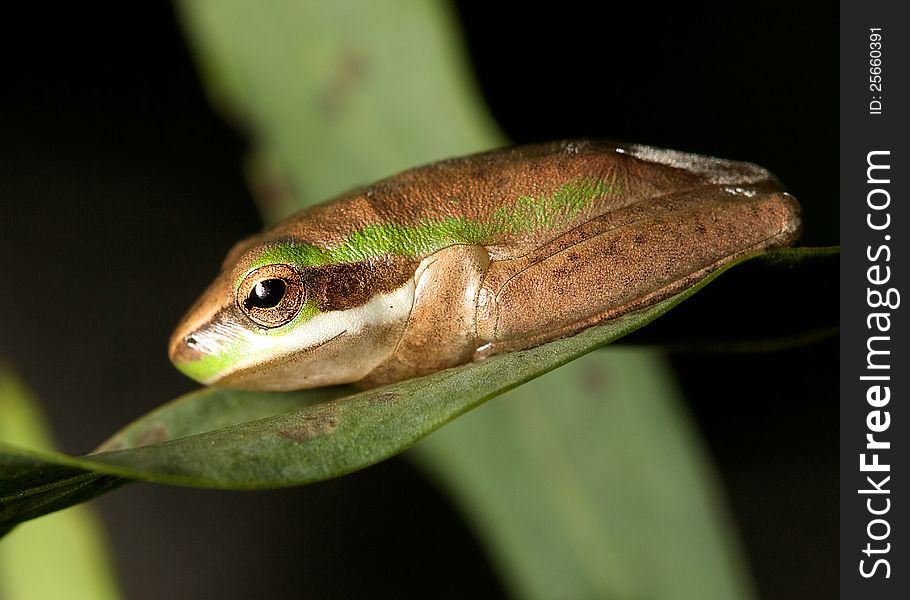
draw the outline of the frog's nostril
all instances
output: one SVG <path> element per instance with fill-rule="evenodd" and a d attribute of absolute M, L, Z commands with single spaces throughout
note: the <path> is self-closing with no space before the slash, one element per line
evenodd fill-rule
<path fill-rule="evenodd" d="M 173 336 L 169 349 L 169 355 L 171 362 L 176 364 L 181 363 L 185 363 L 199 360 L 205 355 L 201 346 L 200 340 L 193 334 L 182 336 Z"/>

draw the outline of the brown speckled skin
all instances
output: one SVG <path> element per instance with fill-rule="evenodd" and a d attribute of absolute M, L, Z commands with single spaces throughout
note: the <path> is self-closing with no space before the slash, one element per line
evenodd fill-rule
<path fill-rule="evenodd" d="M 455 245 L 430 255 L 324 267 L 309 280 L 322 310 L 340 310 L 361 304 L 373 294 L 393 289 L 413 278 L 417 285 L 413 305 L 402 333 L 377 367 L 356 381 L 367 387 L 412 377 L 497 353 L 525 348 L 577 332 L 586 327 L 655 302 L 681 290 L 737 256 L 765 248 L 792 244 L 800 235 L 799 205 L 767 171 L 754 165 L 639 146 L 600 142 L 562 142 L 499 151 L 440 162 L 399 174 L 297 214 L 273 228 L 237 245 L 227 258 L 221 277 L 186 317 L 172 339 L 171 354 L 174 360 L 193 359 L 182 339 L 220 314 L 240 320 L 230 283 L 247 272 L 263 247 L 277 240 L 296 240 L 323 247 L 333 246 L 367 225 L 394 223 L 411 226 L 452 216 L 480 220 L 523 195 L 541 197 L 578 178 L 600 178 L 618 191 L 593 201 L 574 220 L 555 227 L 501 235 L 486 245 Z M 278 357 L 256 367 L 227 374 L 221 382 L 237 387 L 280 387 L 281 361 Z"/>
<path fill-rule="evenodd" d="M 584 214 L 590 218 L 654 197 L 716 185 L 735 185 L 766 190 L 782 190 L 778 181 L 765 170 L 756 165 L 611 142 L 561 142 L 512 148 L 446 160 L 407 171 L 297 213 L 274 227 L 239 244 L 226 260 L 239 273 L 249 266 L 243 255 L 247 250 L 270 241 L 288 239 L 306 242 L 319 246 L 331 246 L 339 243 L 352 233 L 372 224 L 393 223 L 412 226 L 449 217 L 462 217 L 472 220 L 481 220 L 500 207 L 511 204 L 522 195 L 538 196 L 550 194 L 566 182 L 579 178 L 597 178 L 616 183 L 623 193 L 593 201 Z M 534 250 L 585 220 L 584 216 L 562 228 L 524 232 L 519 235 L 504 234 L 487 246 L 493 260 L 513 258 Z M 673 158 L 678 163 L 698 158 L 696 164 L 672 164 Z M 641 153 L 644 159 L 633 156 L 632 151 Z"/>

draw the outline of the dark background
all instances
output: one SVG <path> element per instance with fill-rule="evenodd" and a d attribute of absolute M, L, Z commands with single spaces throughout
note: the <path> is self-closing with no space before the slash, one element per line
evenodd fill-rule
<path fill-rule="evenodd" d="M 173 14 L 167 3 L 139 3 L 126 10 L 90 5 L 3 16 L 0 91 L 0 319 L 0 359 L 15 365 L 43 401 L 60 445 L 68 452 L 86 452 L 124 423 L 194 386 L 170 367 L 164 352 L 170 328 L 215 272 L 230 244 L 261 226 L 239 168 L 246 143 L 209 109 Z M 511 11 L 464 2 L 457 6 L 482 91 L 507 135 L 519 143 L 586 136 L 621 139 L 757 162 L 775 172 L 804 205 L 807 246 L 836 244 L 838 219 L 837 4 L 818 10 L 777 2 L 664 9 L 646 3 L 604 3 L 596 11 L 566 2 L 535 11 L 523 4 Z M 396 459 L 340 479 L 288 491 L 231 493 L 134 484 L 97 501 L 106 521 L 128 598 L 161 598 L 425 595 L 429 589 L 450 597 L 504 592 L 475 540 L 447 499 L 406 460 Z M 831 598 L 837 590 L 837 339 L 786 351 L 749 355 L 674 355 L 684 392 L 719 470 L 761 594 L 769 598 Z"/>

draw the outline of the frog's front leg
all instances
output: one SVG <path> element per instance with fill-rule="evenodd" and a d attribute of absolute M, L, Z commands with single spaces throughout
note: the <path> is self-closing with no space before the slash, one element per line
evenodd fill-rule
<path fill-rule="evenodd" d="M 413 304 L 403 334 L 391 355 L 358 384 L 371 387 L 426 374 L 471 361 L 477 346 L 476 311 L 482 280 L 490 265 L 490 257 L 484 247 L 475 245 L 456 245 L 441 250 L 425 258 L 414 272 L 415 287 Z"/>

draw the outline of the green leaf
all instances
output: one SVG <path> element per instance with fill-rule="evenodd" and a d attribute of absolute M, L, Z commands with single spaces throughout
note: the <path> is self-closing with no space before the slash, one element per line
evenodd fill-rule
<path fill-rule="evenodd" d="M 469 516 L 510 588 L 521 598 L 671 598 L 726 599 L 750 597 L 744 563 L 726 523 L 727 519 L 705 452 L 698 442 L 668 371 L 651 351 L 609 348 L 564 366 L 559 371 L 505 395 L 454 422 L 414 447 L 430 472 L 442 482 Z"/>
<path fill-rule="evenodd" d="M 95 452 L 112 451 L 149 445 L 244 423 L 304 409 L 308 407 L 333 400 L 352 393 L 351 386 L 338 386 L 329 388 L 320 388 L 301 393 L 250 392 L 205 388 L 181 397 L 160 407 L 127 426 L 103 443 Z"/>
<path fill-rule="evenodd" d="M 107 491 L 131 478 L 179 485 L 233 489 L 252 489 L 297 485 L 339 476 L 365 467 L 399 453 L 439 427 L 489 399 L 617 339 L 647 323 L 698 291 L 720 272 L 666 301 L 573 336 L 524 351 L 511 353 L 374 390 L 343 396 L 344 387 L 281 393 L 245 392 L 205 389 L 186 396 L 159 409 L 120 432 L 102 446 L 102 451 L 82 458 L 0 445 L 0 528 L 56 510 Z M 790 250 L 784 263 L 798 265 L 801 252 Z M 775 252 L 751 259 L 780 261 Z"/>
<path fill-rule="evenodd" d="M 18 527 L 0 543 L 0 598 L 7 600 L 78 599 L 105 600 L 121 597 L 111 564 L 105 538 L 98 517 L 87 507 L 77 507 Z M 0 366 L 0 441 L 40 448 L 51 448 L 51 440 L 36 401 L 17 377 L 10 370 Z M 13 524 L 0 522 L 0 534 L 7 531 Z"/>

